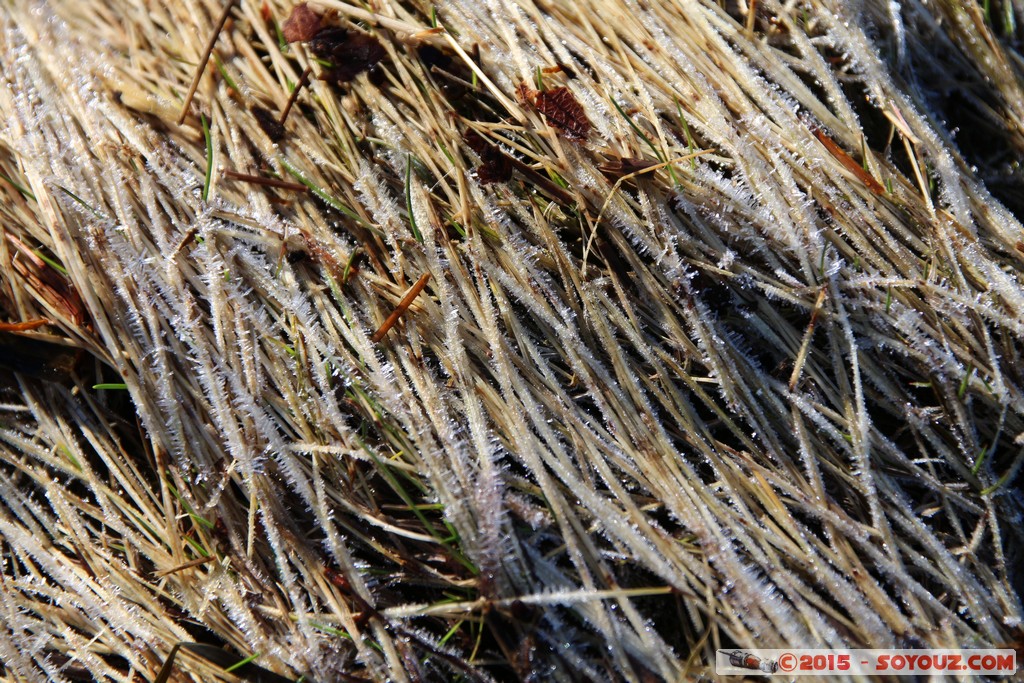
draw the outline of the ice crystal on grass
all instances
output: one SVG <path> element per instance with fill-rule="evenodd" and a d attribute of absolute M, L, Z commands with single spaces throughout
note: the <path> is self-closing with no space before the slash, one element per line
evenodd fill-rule
<path fill-rule="evenodd" d="M 0 412 L 0 533 L 4 541 L 0 601 L 11 622 L 0 631 L 1 676 L 127 678 L 125 663 L 150 677 L 172 646 L 198 633 L 289 676 L 331 681 L 341 661 L 360 679 L 672 679 L 706 673 L 715 645 L 889 647 L 910 636 L 933 646 L 1009 643 L 1021 618 L 1013 548 L 1020 543 L 1017 439 L 1023 432 L 1021 223 L 977 179 L 921 90 L 904 90 L 875 48 L 895 44 L 905 69 L 928 63 L 925 25 L 977 69 L 1007 148 L 1024 149 L 1011 117 L 1018 78 L 1000 67 L 998 41 L 969 42 L 947 6 L 868 3 L 857 16 L 845 5 L 759 3 L 753 26 L 713 4 L 445 2 L 432 11 L 401 2 L 378 13 L 343 0 L 293 4 L 236 5 L 192 104 L 213 127 L 208 153 L 201 123 L 160 106 L 193 79 L 193 61 L 223 4 L 118 3 L 102 12 L 81 3 L 14 6 L 0 21 L 5 64 L 0 141 L 0 323 L 49 319 L 32 341 L 82 353 L 46 380 L 1 369 L 0 403 L 26 408 Z M 373 334 L 423 276 L 430 282 L 380 341 Z M 277 117 L 307 65 L 314 73 L 282 125 Z M 272 189 L 218 176 L 226 169 L 287 182 Z M 211 677 L 210 664 L 186 657 L 179 675 Z"/>

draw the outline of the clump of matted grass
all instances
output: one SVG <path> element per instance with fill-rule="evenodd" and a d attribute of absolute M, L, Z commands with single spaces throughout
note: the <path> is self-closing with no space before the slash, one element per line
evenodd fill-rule
<path fill-rule="evenodd" d="M 999 172 L 1003 148 L 1020 148 L 1016 6 L 1000 2 L 965 10 L 907 3 L 896 17 L 886 3 L 850 16 L 841 4 L 756 2 L 756 13 L 663 2 L 312 4 L 302 26 L 283 29 L 292 4 L 241 0 L 231 9 L 191 103 L 184 102 L 223 3 L 16 3 L 3 20 L 0 283 L 9 378 L 0 415 L 0 536 L 3 548 L 1 675 L 5 679 L 152 679 L 176 643 L 190 643 L 162 673 L 172 680 L 281 676 L 308 680 L 673 679 L 706 673 L 715 647 L 999 646 L 1019 637 L 1020 470 L 1024 429 L 1022 226 L 975 178 Z M 961 77 L 982 74 L 962 93 L 999 143 L 965 162 L 930 107 L 954 101 L 956 86 L 914 80 L 938 48 Z M 241 665 L 229 673 L 205 645 L 225 646 Z"/>

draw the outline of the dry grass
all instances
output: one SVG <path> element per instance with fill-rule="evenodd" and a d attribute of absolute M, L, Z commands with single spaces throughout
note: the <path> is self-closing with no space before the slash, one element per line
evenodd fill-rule
<path fill-rule="evenodd" d="M 705 674 L 715 648 L 727 646 L 959 647 L 1003 644 L 1020 636 L 1021 465 L 1024 461 L 1024 238 L 1019 220 L 985 189 L 1013 188 L 1024 132 L 1016 4 L 906 3 L 897 17 L 886 3 L 756 2 L 757 14 L 696 2 L 446 0 L 438 4 L 380 1 L 371 8 L 324 0 L 332 24 L 375 35 L 386 52 L 378 71 L 340 87 L 316 78 L 327 70 L 302 43 L 283 44 L 278 31 L 292 5 L 239 0 L 180 126 L 175 123 L 222 4 L 211 2 L 5 2 L 2 20 L 0 305 L 6 322 L 49 319 L 49 325 L 2 336 L 13 368 L 0 408 L 0 680 L 151 680 L 178 641 L 224 644 L 266 672 L 314 680 L 673 680 Z M 566 86 L 594 126 L 582 139 L 545 109 L 544 94 Z M 232 679 L 212 659 L 180 652 L 170 680 Z M 315 77 L 297 96 L 279 143 L 254 111 L 280 112 L 307 65 Z M 423 289 L 391 331 L 374 335 L 415 283 Z M 512 173 L 507 182 L 480 183 L 488 158 Z M 275 187 L 248 183 L 239 173 L 288 181 Z"/>

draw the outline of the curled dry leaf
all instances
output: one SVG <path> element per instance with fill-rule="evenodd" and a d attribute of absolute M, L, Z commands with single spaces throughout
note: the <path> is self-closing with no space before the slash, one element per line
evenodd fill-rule
<path fill-rule="evenodd" d="M 333 64 L 324 74 L 323 79 L 332 82 L 342 83 L 354 80 L 357 75 L 376 65 L 386 54 L 382 45 L 372 36 L 365 34 L 333 27 L 320 30 L 307 44 L 315 56 Z"/>
<path fill-rule="evenodd" d="M 506 182 L 512 177 L 512 164 L 508 156 L 496 146 L 488 142 L 475 131 L 471 130 L 464 135 L 464 141 L 481 159 L 482 163 L 476 170 L 477 176 L 482 184 L 489 184 L 499 182 Z"/>
<path fill-rule="evenodd" d="M 532 93 L 534 106 L 544 116 L 548 123 L 558 129 L 567 137 L 573 139 L 585 139 L 590 133 L 592 125 L 582 106 L 569 89 L 564 86 Z"/>
<path fill-rule="evenodd" d="M 296 6 L 289 17 L 282 26 L 282 33 L 286 42 L 290 43 L 310 40 L 323 29 L 322 16 L 309 8 L 307 3 L 303 2 Z"/>

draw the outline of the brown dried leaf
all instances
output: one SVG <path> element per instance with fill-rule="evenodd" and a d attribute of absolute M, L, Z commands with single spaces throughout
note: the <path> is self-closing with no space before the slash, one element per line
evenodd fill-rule
<path fill-rule="evenodd" d="M 510 181 L 512 174 L 512 165 L 508 158 L 498 152 L 499 156 L 485 161 L 481 166 L 476 169 L 479 181 L 483 184 L 487 184 Z"/>
<path fill-rule="evenodd" d="M 385 56 L 386 52 L 382 45 L 372 36 L 339 28 L 327 28 L 322 30 L 308 42 L 309 49 L 320 59 L 331 62 L 333 67 L 326 71 L 323 78 L 328 81 L 342 83 L 354 80 L 358 74 L 373 67 Z"/>
<path fill-rule="evenodd" d="M 308 7 L 307 3 L 303 2 L 296 6 L 289 17 L 282 26 L 282 33 L 287 43 L 310 40 L 323 29 L 322 17 Z"/>
<path fill-rule="evenodd" d="M 544 90 L 536 93 L 534 104 L 538 111 L 543 114 L 548 123 L 558 129 L 567 137 L 573 139 L 585 139 L 590 133 L 592 126 L 582 106 L 567 87 L 558 87 L 553 89 Z"/>
<path fill-rule="evenodd" d="M 484 138 L 471 129 L 464 136 L 464 141 L 481 159 L 482 163 L 476 170 L 479 181 L 483 184 L 489 184 L 499 182 L 506 182 L 512 178 L 512 164 L 507 155 L 496 146 L 489 143 Z"/>
<path fill-rule="evenodd" d="M 464 140 L 469 147 L 480 156 L 483 157 L 493 146 L 474 130 L 468 130 L 463 137 Z"/>
<path fill-rule="evenodd" d="M 534 102 L 539 92 L 539 91 L 532 89 L 526 82 L 520 82 L 516 88 L 516 96 L 519 101 L 524 103 L 529 102 Z"/>

